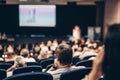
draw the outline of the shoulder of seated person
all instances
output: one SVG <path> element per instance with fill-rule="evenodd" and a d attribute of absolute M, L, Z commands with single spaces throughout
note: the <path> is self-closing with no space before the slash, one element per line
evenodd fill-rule
<path fill-rule="evenodd" d="M 82 68 L 87 68 L 84 66 L 73 66 L 70 68 L 77 68 L 75 69 L 79 68 L 77 69 Z"/>

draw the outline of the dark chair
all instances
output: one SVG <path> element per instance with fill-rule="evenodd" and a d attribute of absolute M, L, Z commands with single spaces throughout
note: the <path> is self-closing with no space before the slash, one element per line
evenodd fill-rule
<path fill-rule="evenodd" d="M 49 64 L 46 68 L 45 72 L 46 72 L 55 64 Z"/>
<path fill-rule="evenodd" d="M 53 79 L 52 75 L 48 73 L 38 72 L 32 72 L 34 73 L 29 73 L 17 74 L 4 79 L 2 80 L 53 80 Z"/>
<path fill-rule="evenodd" d="M 12 66 L 12 64 L 8 63 L 4 62 L 6 63 L 0 63 L 0 69 L 5 69 L 6 70 Z"/>
<path fill-rule="evenodd" d="M 44 70 L 49 64 L 53 64 L 54 63 L 54 59 L 45 59 L 47 60 L 42 60 L 40 63 L 40 67 L 41 65 Z"/>
<path fill-rule="evenodd" d="M 38 62 L 27 62 L 27 66 L 36 65 L 38 65 L 39 66 Z"/>
<path fill-rule="evenodd" d="M 0 80 L 2 80 L 7 77 L 6 70 L 2 69 L 0 69 Z"/>
<path fill-rule="evenodd" d="M 5 61 L 0 61 L 0 63 L 5 63 Z"/>
<path fill-rule="evenodd" d="M 74 65 L 81 60 L 79 58 L 78 56 L 75 57 L 73 57 L 72 60 L 72 64 Z"/>
<path fill-rule="evenodd" d="M 22 73 L 31 72 L 42 72 L 42 67 L 40 66 L 29 66 L 25 67 L 20 67 L 16 69 L 13 71 L 13 75 Z"/>
<path fill-rule="evenodd" d="M 89 73 L 91 71 L 91 67 L 87 67 L 89 68 L 84 68 L 75 70 L 62 73 L 60 77 L 60 80 L 80 80 L 85 77 L 85 75 Z"/>
<path fill-rule="evenodd" d="M 14 63 L 14 61 L 10 61 L 5 63 L 9 63 L 13 65 Z"/>
<path fill-rule="evenodd" d="M 77 61 L 76 66 L 83 66 L 88 67 L 92 67 L 92 64 L 93 60 L 83 60 L 78 62 Z"/>

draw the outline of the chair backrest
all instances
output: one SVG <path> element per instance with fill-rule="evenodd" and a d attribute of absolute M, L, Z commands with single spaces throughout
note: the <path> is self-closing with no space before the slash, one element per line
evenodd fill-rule
<path fill-rule="evenodd" d="M 5 61 L 0 61 L 0 63 L 5 63 Z"/>
<path fill-rule="evenodd" d="M 16 69 L 13 71 L 13 75 L 22 73 L 31 72 L 42 72 L 42 67 L 40 66 L 29 66 L 25 67 L 20 67 Z"/>
<path fill-rule="evenodd" d="M 6 70 L 2 69 L 0 69 L 0 80 L 2 80 L 7 77 Z"/>
<path fill-rule="evenodd" d="M 2 80 L 53 80 L 53 79 L 52 75 L 48 73 L 38 72 L 32 72 L 34 73 L 29 73 L 17 74 L 4 79 Z"/>
<path fill-rule="evenodd" d="M 54 63 L 54 59 L 45 59 L 47 60 L 43 60 L 40 62 L 40 66 L 43 66 L 41 67 L 45 69 L 49 64 L 53 64 Z"/>
<path fill-rule="evenodd" d="M 74 65 L 81 60 L 79 58 L 77 55 L 77 57 L 73 57 L 72 60 L 72 64 Z"/>
<path fill-rule="evenodd" d="M 88 67 L 92 67 L 92 64 L 93 60 L 83 60 L 78 62 L 77 61 L 76 66 L 83 66 Z"/>
<path fill-rule="evenodd" d="M 5 63 L 9 63 L 13 65 L 14 63 L 14 61 L 10 61 Z"/>
<path fill-rule="evenodd" d="M 50 64 L 46 67 L 45 72 L 46 72 L 55 64 Z"/>
<path fill-rule="evenodd" d="M 38 65 L 39 66 L 38 62 L 27 62 L 27 66 L 36 65 Z"/>
<path fill-rule="evenodd" d="M 85 75 L 89 73 L 91 71 L 91 67 L 87 67 L 89 68 L 84 68 L 75 70 L 62 73 L 60 77 L 60 80 L 80 80 L 85 77 Z"/>
<path fill-rule="evenodd" d="M 12 64 L 8 63 L 0 63 L 0 69 L 5 69 L 6 70 L 12 66 Z"/>

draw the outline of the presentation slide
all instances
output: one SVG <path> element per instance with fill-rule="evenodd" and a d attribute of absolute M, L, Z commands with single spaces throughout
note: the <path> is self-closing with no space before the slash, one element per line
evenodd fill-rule
<path fill-rule="evenodd" d="M 56 6 L 54 5 L 19 5 L 19 26 L 22 27 L 34 27 L 32 26 L 39 27 L 55 27 L 56 25 Z"/>

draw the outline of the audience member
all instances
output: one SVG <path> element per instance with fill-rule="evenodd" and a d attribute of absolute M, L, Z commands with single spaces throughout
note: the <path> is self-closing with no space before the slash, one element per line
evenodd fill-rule
<path fill-rule="evenodd" d="M 3 33 L 1 38 L 3 41 L 7 41 L 7 37 L 5 33 Z"/>
<path fill-rule="evenodd" d="M 118 80 L 119 78 L 120 68 L 120 64 L 119 66 L 120 62 L 120 57 L 119 59 L 120 53 L 119 55 L 120 47 L 120 24 L 115 24 L 110 26 L 109 25 L 108 33 L 105 39 L 105 51 L 101 50 L 98 55 L 94 61 L 93 66 L 93 68 L 90 74 L 89 75 L 89 80 L 98 80 L 101 76 L 102 75 L 103 75 L 103 79 L 106 80 Z"/>
<path fill-rule="evenodd" d="M 15 48 L 14 51 L 15 49 L 15 54 L 20 55 L 21 47 L 21 45 L 19 44 L 14 47 Z"/>
<path fill-rule="evenodd" d="M 13 53 L 14 51 L 14 49 L 12 45 L 8 45 L 7 50 L 8 53 Z"/>
<path fill-rule="evenodd" d="M 56 56 L 54 57 L 56 57 L 54 61 L 54 66 L 51 67 L 47 72 L 52 74 L 54 79 L 55 80 L 59 80 L 61 74 L 65 72 L 77 69 L 82 68 L 84 68 L 84 66 L 82 66 L 76 67 L 71 65 L 72 61 L 72 56 L 73 54 L 72 49 L 69 45 L 65 44 L 60 44 L 57 48 L 55 52 Z"/>
<path fill-rule="evenodd" d="M 35 54 L 39 54 L 40 51 L 40 47 L 37 43 L 34 48 L 35 49 L 33 49 Z"/>
<path fill-rule="evenodd" d="M 29 50 L 27 48 L 23 48 L 20 53 L 20 55 L 24 57 L 26 62 L 36 62 L 36 60 L 34 58 L 30 57 Z"/>
<path fill-rule="evenodd" d="M 47 51 L 41 51 L 39 55 L 38 56 L 39 61 L 40 60 L 48 58 L 47 57 Z"/>
<path fill-rule="evenodd" d="M 4 52 L 4 58 L 5 62 L 9 62 L 14 61 L 14 60 L 16 57 L 15 53 L 13 52 L 14 53 L 8 52 Z"/>
<path fill-rule="evenodd" d="M 15 69 L 19 67 L 26 67 L 27 65 L 24 58 L 21 56 L 17 56 L 15 60 L 14 61 L 14 65 L 7 69 L 7 72 L 13 71 Z"/>

